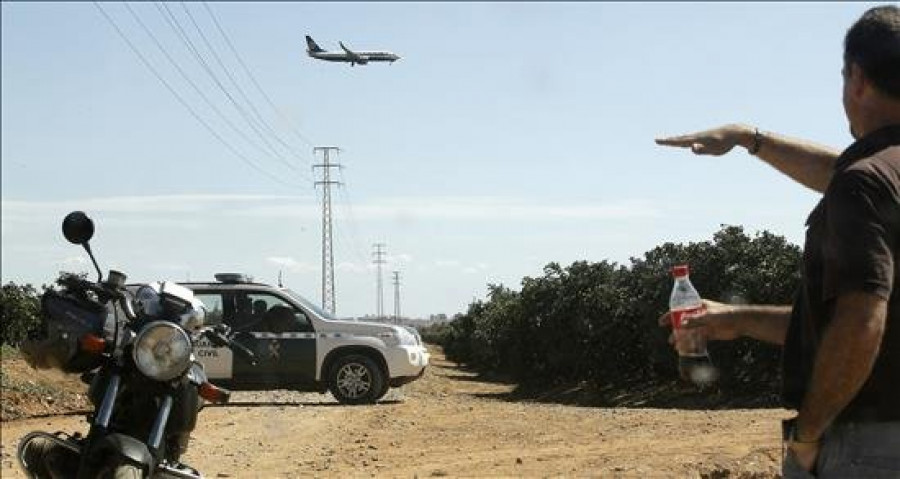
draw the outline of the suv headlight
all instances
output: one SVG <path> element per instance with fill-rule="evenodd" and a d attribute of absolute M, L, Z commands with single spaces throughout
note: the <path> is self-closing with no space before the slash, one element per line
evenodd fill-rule
<path fill-rule="evenodd" d="M 180 375 L 190 366 L 191 346 L 191 340 L 185 331 L 180 327 L 172 323 L 164 321 L 156 321 L 147 325 L 136 338 L 132 353 L 133 358 L 138 368 L 144 375 L 159 381 L 165 381 L 170 380 Z"/>
<path fill-rule="evenodd" d="M 409 331 L 405 328 L 401 327 L 396 327 L 397 338 L 400 346 L 414 346 L 418 344 L 416 336 Z"/>

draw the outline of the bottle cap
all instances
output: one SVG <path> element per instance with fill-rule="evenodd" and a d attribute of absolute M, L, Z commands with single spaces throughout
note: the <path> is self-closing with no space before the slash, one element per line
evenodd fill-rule
<path fill-rule="evenodd" d="M 689 265 L 685 264 L 683 265 L 678 265 L 673 267 L 671 272 L 674 277 L 681 277 L 689 275 Z"/>

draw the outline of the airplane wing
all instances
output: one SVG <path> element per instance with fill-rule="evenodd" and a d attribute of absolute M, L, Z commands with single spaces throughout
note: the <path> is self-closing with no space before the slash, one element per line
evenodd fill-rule
<path fill-rule="evenodd" d="M 341 42 L 339 42 L 340 47 L 344 50 L 351 62 L 352 63 L 357 63 L 363 65 L 367 63 L 369 59 L 367 56 L 359 54 L 353 51 L 348 48 Z"/>
<path fill-rule="evenodd" d="M 352 58 L 356 59 L 360 58 L 360 56 L 348 48 L 341 42 L 339 42 L 340 47 L 345 51 L 345 53 Z"/>

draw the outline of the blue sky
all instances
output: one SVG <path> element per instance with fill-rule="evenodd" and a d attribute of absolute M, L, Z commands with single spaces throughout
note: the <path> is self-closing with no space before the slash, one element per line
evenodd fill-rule
<path fill-rule="evenodd" d="M 81 250 L 63 241 L 58 224 L 67 211 L 83 209 L 98 223 L 93 247 L 103 267 L 121 269 L 134 281 L 208 279 L 217 271 L 242 271 L 274 284 L 281 269 L 286 284 L 315 301 L 320 301 L 321 230 L 320 195 L 312 186 L 312 146 L 339 145 L 344 187 L 334 192 L 337 311 L 342 317 L 375 313 L 376 297 L 372 243 L 386 242 L 385 311 L 394 311 L 389 271 L 400 270 L 403 315 L 454 314 L 485 294 L 488 282 L 518 287 L 522 277 L 539 275 L 545 263 L 610 260 L 624 263 L 663 242 L 705 241 L 723 224 L 743 224 L 751 233 L 765 229 L 802 244 L 803 221 L 818 197 L 741 151 L 716 159 L 655 146 L 653 138 L 739 121 L 843 149 L 851 140 L 840 102 L 841 43 L 846 29 L 871 3 L 208 3 L 211 11 L 275 108 L 258 91 L 231 52 L 202 3 L 128 4 L 209 103 L 185 80 L 122 3 L 103 3 L 103 8 L 157 72 L 244 160 L 215 138 L 146 67 L 92 3 L 2 3 L 2 281 L 49 283 L 60 270 L 90 271 Z M 319 62 L 305 56 L 304 34 L 311 34 L 323 48 L 389 49 L 403 57 L 393 65 L 355 66 Z M 265 123 L 247 122 L 194 57 L 164 16 L 167 7 L 228 91 L 247 113 L 254 107 Z M 187 9 L 250 103 L 245 103 L 198 34 Z"/>

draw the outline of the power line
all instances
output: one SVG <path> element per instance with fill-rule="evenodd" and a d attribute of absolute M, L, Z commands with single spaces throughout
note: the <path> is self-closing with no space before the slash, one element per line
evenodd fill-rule
<path fill-rule="evenodd" d="M 335 210 L 336 250 L 344 253 L 344 257 L 352 257 L 353 261 L 364 267 L 369 261 L 355 246 L 347 232 L 349 229 L 349 223 L 346 217 L 345 208 L 343 204 L 335 205 Z M 347 186 L 342 183 L 340 190 Z"/>
<path fill-rule="evenodd" d="M 344 167 L 337 170 L 340 177 L 339 199 L 340 199 L 341 214 L 336 216 L 343 222 L 343 227 L 337 227 L 337 239 L 343 250 L 346 250 L 352 253 L 362 266 L 369 262 L 368 261 L 360 246 L 359 238 L 353 214 L 352 207 L 346 195 L 348 187 L 344 174 Z"/>
<path fill-rule="evenodd" d="M 343 187 L 339 189 L 340 195 L 339 195 L 343 202 L 347 216 L 343 218 L 348 224 L 350 233 L 352 250 L 357 257 L 363 263 L 367 262 L 363 253 L 362 243 L 357 226 L 358 221 L 355 216 L 352 204 L 350 197 L 349 184 L 344 176 L 344 169 L 343 167 L 338 170 L 339 176 Z"/>
<path fill-rule="evenodd" d="M 243 107 L 236 101 L 234 97 L 224 86 L 203 56 L 197 48 L 176 17 L 165 3 L 161 4 L 157 2 L 156 7 L 163 13 L 162 9 L 166 10 L 164 16 L 170 25 L 203 69 L 209 76 L 222 93 L 224 94 L 235 109 L 256 135 L 268 148 L 272 156 L 292 168 L 293 168 L 269 142 L 259 129 L 253 120 Z"/>
<path fill-rule="evenodd" d="M 158 38 L 126 1 L 125 6 L 135 20 L 181 76 L 193 89 L 210 109 L 233 131 L 261 153 L 267 155 L 266 151 L 251 139 L 240 129 L 232 123 L 222 111 L 218 108 L 215 105 L 190 77 L 162 44 Z"/>
<path fill-rule="evenodd" d="M 336 228 L 337 232 L 336 238 L 338 239 L 342 249 L 353 255 L 355 260 L 358 260 L 360 264 L 365 264 L 369 261 L 366 258 L 356 246 L 356 245 L 346 231 L 349 230 L 350 223 L 346 216 L 346 208 L 345 205 L 339 210 L 345 212 L 341 214 L 337 214 L 336 217 L 342 219 L 342 226 Z M 342 189 L 346 187 L 347 184 L 341 183 Z"/>
<path fill-rule="evenodd" d="M 211 9 L 206 2 L 202 2 L 217 28 L 241 66 L 259 92 L 265 99 L 269 105 L 285 122 L 290 127 L 290 131 L 298 138 L 309 146 L 313 146 L 313 143 L 308 139 L 295 127 L 293 123 L 275 104 L 259 84 L 239 54 L 222 27 Z"/>
<path fill-rule="evenodd" d="M 94 1 L 94 5 L 122 39 L 130 49 L 148 69 L 165 87 L 188 112 L 211 134 L 231 152 L 249 166 L 261 174 L 278 183 L 293 188 L 297 187 L 297 185 L 286 182 L 264 170 L 253 162 L 229 143 L 209 125 L 159 73 L 131 41 L 115 21 L 103 8 L 98 2 Z"/>
<path fill-rule="evenodd" d="M 302 161 L 307 161 L 298 156 L 292 147 L 283 141 L 262 116 L 254 104 L 249 98 L 231 73 L 229 69 L 224 63 L 196 20 L 196 19 L 183 1 L 181 5 L 200 37 L 217 63 L 240 96 L 255 115 L 256 119 L 266 132 L 290 154 Z M 299 171 L 291 163 L 284 162 L 290 168 Z"/>

